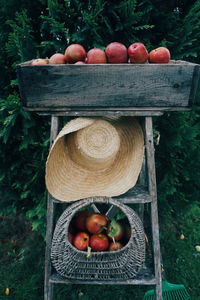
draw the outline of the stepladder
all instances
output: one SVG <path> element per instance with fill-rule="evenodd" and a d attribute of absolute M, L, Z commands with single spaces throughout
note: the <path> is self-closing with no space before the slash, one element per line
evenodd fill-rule
<path fill-rule="evenodd" d="M 119 197 L 119 199 L 126 204 L 138 204 L 141 219 L 143 219 L 144 210 L 146 205 L 148 205 L 151 230 L 152 244 L 152 272 L 146 270 L 146 266 L 144 266 L 144 273 L 128 282 L 118 281 L 107 282 L 71 280 L 62 277 L 55 273 L 51 263 L 51 244 L 55 223 L 55 214 L 57 207 L 62 203 L 48 194 L 47 205 L 47 221 L 46 240 L 45 263 L 44 295 L 44 300 L 53 300 L 54 294 L 54 285 L 58 284 L 115 284 L 122 285 L 126 284 L 133 285 L 155 285 L 155 290 L 156 300 L 162 300 L 162 284 L 160 254 L 159 229 L 158 215 L 157 198 L 156 176 L 154 152 L 153 129 L 152 116 L 146 116 L 144 115 L 140 117 L 144 133 L 145 143 L 145 155 L 142 170 L 138 180 L 139 184 L 126 194 Z M 50 145 L 51 146 L 59 131 L 59 127 L 61 122 L 62 116 L 56 115 L 51 116 Z M 140 186 L 145 186 L 144 190 Z"/>
<path fill-rule="evenodd" d="M 105 282 L 71 281 L 67 278 L 62 278 L 55 274 L 50 261 L 52 235 L 54 231 L 57 207 L 62 207 L 61 202 L 48 195 L 47 214 L 46 248 L 45 263 L 45 278 L 44 299 L 53 299 L 53 288 L 55 284 L 121 284 L 144 285 L 155 285 L 156 300 L 162 299 L 159 232 L 157 198 L 152 120 L 152 116 L 159 116 L 166 111 L 188 111 L 196 103 L 199 96 L 198 90 L 199 82 L 199 65 L 185 61 L 172 60 L 167 64 L 105 64 L 96 65 L 89 64 L 83 68 L 77 65 L 65 64 L 61 66 L 54 65 L 32 66 L 30 61 L 17 65 L 17 71 L 18 79 L 23 106 L 30 111 L 39 113 L 40 115 L 51 116 L 51 130 L 50 139 L 52 143 L 58 133 L 61 119 L 67 116 L 95 117 L 108 116 L 134 116 L 142 119 L 145 142 L 145 153 L 144 166 L 139 177 L 139 184 L 117 199 L 128 205 L 138 205 L 141 218 L 145 224 L 147 218 L 142 219 L 146 208 L 148 208 L 150 223 L 149 227 L 152 233 L 151 246 L 153 273 L 144 273 L 126 282 Z M 146 184 L 145 189 L 141 188 L 140 183 Z"/>

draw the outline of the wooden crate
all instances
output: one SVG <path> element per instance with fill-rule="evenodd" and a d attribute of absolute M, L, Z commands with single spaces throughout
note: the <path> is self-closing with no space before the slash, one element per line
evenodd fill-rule
<path fill-rule="evenodd" d="M 30 62 L 22 63 L 17 66 L 17 72 L 20 91 L 23 105 L 27 110 L 34 111 L 61 111 L 77 109 L 115 109 L 119 108 L 123 109 L 140 110 L 168 110 L 172 111 L 177 110 L 186 110 L 192 107 L 196 100 L 196 94 L 199 78 L 199 65 L 182 61 L 172 61 L 168 64 L 120 64 L 86 65 L 53 65 L 31 66 Z"/>

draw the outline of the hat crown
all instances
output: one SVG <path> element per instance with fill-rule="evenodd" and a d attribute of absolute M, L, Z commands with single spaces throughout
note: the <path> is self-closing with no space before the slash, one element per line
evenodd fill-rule
<path fill-rule="evenodd" d="M 94 123 L 78 131 L 71 133 L 68 137 L 67 142 L 67 146 L 71 159 L 77 164 L 88 170 L 101 170 L 109 167 L 113 163 L 117 153 L 120 147 L 120 138 L 118 133 L 114 126 L 110 123 L 104 120 L 96 120 Z"/>

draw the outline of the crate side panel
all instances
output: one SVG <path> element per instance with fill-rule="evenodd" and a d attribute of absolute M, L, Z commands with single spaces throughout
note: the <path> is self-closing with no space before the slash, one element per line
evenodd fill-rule
<path fill-rule="evenodd" d="M 80 66 L 76 65 L 42 66 L 21 66 L 19 82 L 20 81 L 23 100 L 27 107 L 36 107 L 40 108 L 45 107 L 93 107 L 97 106 L 104 107 L 163 107 L 167 106 L 182 107 L 187 107 L 189 103 L 190 93 L 192 82 L 194 65 L 178 65 L 174 64 L 164 65 L 130 65 L 92 65 Z"/>

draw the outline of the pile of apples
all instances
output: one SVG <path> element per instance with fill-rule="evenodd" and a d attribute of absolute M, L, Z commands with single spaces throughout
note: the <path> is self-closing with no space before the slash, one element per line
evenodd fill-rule
<path fill-rule="evenodd" d="M 68 232 L 68 240 L 73 246 L 79 250 L 84 251 L 88 251 L 89 247 L 93 252 L 106 251 L 113 251 L 120 250 L 127 243 L 130 238 L 131 234 L 131 230 L 130 226 L 128 222 L 123 223 L 114 219 L 110 220 L 106 215 L 99 213 L 90 213 L 89 210 L 83 210 L 76 213 L 69 225 Z"/>
<path fill-rule="evenodd" d="M 91 49 L 87 52 L 82 45 L 78 44 L 72 44 L 67 47 L 64 54 L 60 53 L 56 53 L 52 55 L 49 59 L 33 59 L 31 65 L 61 64 L 104 64 L 108 63 L 115 64 L 121 64 L 128 63 L 143 64 L 148 62 L 151 63 L 169 63 L 170 59 L 170 51 L 165 47 L 161 47 L 154 49 L 148 53 L 148 52 L 144 44 L 140 42 L 132 43 L 127 49 L 124 44 L 117 42 L 111 42 L 105 49 L 105 51 L 99 48 L 95 48 Z"/>

